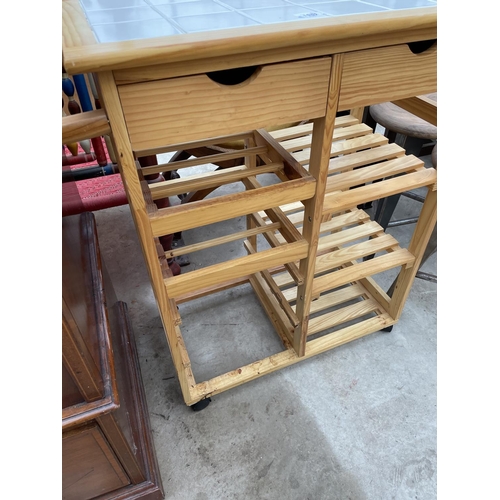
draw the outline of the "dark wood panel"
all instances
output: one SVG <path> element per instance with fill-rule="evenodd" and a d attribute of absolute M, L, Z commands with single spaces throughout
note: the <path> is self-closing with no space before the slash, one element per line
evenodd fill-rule
<path fill-rule="evenodd" d="M 75 216 L 62 218 L 62 291 L 64 299 L 80 332 L 81 332 L 96 365 L 100 367 L 100 353 L 97 330 L 98 326 L 94 304 L 95 300 L 93 283 L 97 264 L 92 257 L 96 255 L 94 237 L 87 220 L 89 214 L 83 217 Z"/>
<path fill-rule="evenodd" d="M 62 500 L 86 500 L 113 491 L 129 484 L 129 480 L 111 448 L 97 426 L 93 425 L 67 435 L 63 436 L 62 447 Z"/>
<path fill-rule="evenodd" d="M 63 363 L 62 368 L 62 407 L 63 409 L 71 406 L 83 403 L 85 401 L 78 388 L 69 373 L 66 369 Z"/>
<path fill-rule="evenodd" d="M 111 281 L 101 260 L 95 220 L 90 212 L 67 218 L 63 223 L 64 249 L 63 270 L 63 421 L 63 499 L 84 500 L 98 497 L 102 500 L 161 500 L 164 495 L 152 438 L 146 401 L 133 332 L 130 326 L 126 304 L 117 300 Z"/>

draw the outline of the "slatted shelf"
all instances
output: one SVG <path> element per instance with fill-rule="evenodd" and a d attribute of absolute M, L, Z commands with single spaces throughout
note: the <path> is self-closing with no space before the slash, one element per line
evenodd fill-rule
<path fill-rule="evenodd" d="M 229 168 L 206 173 L 191 175 L 186 177 L 174 179 L 157 183 L 151 186 L 151 192 L 153 199 L 158 199 L 204 189 L 216 187 L 237 182 L 247 177 L 271 173 L 276 173 L 283 169 L 283 163 L 272 163 L 254 168 L 249 168 L 244 165 Z"/>
<path fill-rule="evenodd" d="M 208 155 L 140 169 L 139 177 L 153 173 L 181 170 L 181 178 L 150 184 L 142 179 L 141 186 L 162 272 L 164 289 L 175 327 L 177 366 L 183 374 L 184 391 L 191 402 L 213 395 L 390 326 L 397 321 L 404 297 L 390 298 L 375 280 L 379 274 L 400 269 L 407 288 L 418 258 L 418 242 L 403 248 L 393 235 L 386 233 L 359 205 L 388 195 L 423 186 L 435 190 L 436 174 L 435 169 L 426 169 L 419 159 L 406 155 L 403 149 L 349 115 L 336 119 L 330 152 L 324 200 L 319 209 L 320 224 L 316 236 L 312 281 L 309 285 L 313 300 L 301 313 L 301 302 L 306 280 L 306 262 L 311 249 L 311 236 L 304 227 L 304 218 L 316 192 L 316 179 L 309 173 L 313 124 L 307 123 L 271 132 L 260 130 L 209 140 L 168 147 L 173 151 L 183 148 L 199 152 L 216 145 Z M 202 382 L 195 381 L 188 353 L 179 327 L 181 319 L 177 305 L 244 284 L 250 284 L 282 343 L 283 351 Z M 204 226 L 240 217 L 246 216 L 247 228 L 164 252 L 159 242 L 161 236 Z M 218 246 L 240 241 L 247 255 L 173 276 L 166 260 L 190 253 L 191 261 L 198 251 L 217 251 Z M 165 208 L 156 208 L 155 200 L 193 191 L 204 194 L 192 201 Z M 187 168 L 205 164 L 215 165 L 214 171 L 189 176 Z M 213 191 L 222 186 L 239 182 L 240 192 L 221 195 Z M 222 145 L 227 139 L 244 143 L 244 149 L 231 151 Z M 305 353 L 299 355 L 296 336 L 304 331 Z"/>

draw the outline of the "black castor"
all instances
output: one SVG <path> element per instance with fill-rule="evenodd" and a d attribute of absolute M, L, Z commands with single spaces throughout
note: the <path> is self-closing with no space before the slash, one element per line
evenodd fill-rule
<path fill-rule="evenodd" d="M 204 409 L 210 404 L 211 400 L 211 398 L 207 398 L 197 402 L 190 406 L 190 408 L 194 411 L 200 411 Z"/>
<path fill-rule="evenodd" d="M 386 332 L 388 333 L 392 331 L 394 325 L 390 325 L 392 326 L 389 326 L 385 328 L 384 328 L 380 331 Z"/>

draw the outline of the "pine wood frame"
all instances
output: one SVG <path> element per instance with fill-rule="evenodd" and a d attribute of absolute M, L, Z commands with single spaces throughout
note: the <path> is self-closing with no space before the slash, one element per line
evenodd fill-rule
<path fill-rule="evenodd" d="M 343 154 L 356 159 L 365 154 L 360 164 L 340 165 L 347 160 L 337 157 L 331 161 L 337 111 L 354 107 L 359 118 L 361 107 L 395 97 L 399 101 L 436 90 L 436 49 L 419 56 L 408 55 L 406 43 L 436 38 L 436 8 L 375 15 L 352 16 L 351 22 L 340 25 L 335 19 L 306 21 L 295 24 L 250 28 L 241 34 L 233 30 L 199 35 L 180 36 L 173 41 L 160 39 L 97 45 L 75 0 L 63 0 L 63 60 L 68 73 L 96 71 L 101 99 L 111 129 L 116 155 L 185 403 L 188 405 L 391 325 L 398 321 L 436 218 L 436 173 L 388 146 L 382 157 L 384 168 L 371 167 L 385 142 L 376 133 L 345 140 Z M 314 116 L 309 130 L 310 156 L 303 158 L 289 146 L 283 133 L 267 136 L 265 131 L 237 131 L 230 118 L 228 133 L 242 132 L 248 148 L 244 168 L 223 171 L 212 176 L 149 188 L 136 164 L 137 155 L 171 149 L 183 134 L 175 136 L 176 141 L 142 142 L 136 148 L 131 140 L 120 88 L 134 85 L 252 64 L 262 65 L 328 56 L 331 60 L 323 114 Z M 282 352 L 203 382 L 196 382 L 181 332 L 177 303 L 245 282 L 250 282 L 284 344 Z M 249 256 L 234 264 L 234 272 L 221 282 L 216 269 L 201 270 L 194 276 L 172 276 L 157 238 L 162 235 L 220 219 L 228 209 L 248 216 L 245 247 Z M 354 209 L 359 204 L 414 187 L 428 187 L 428 194 L 409 249 L 402 249 Z M 370 238 L 369 243 L 357 248 L 353 258 L 342 262 L 333 281 L 334 286 L 343 287 L 325 295 L 332 287 L 331 276 L 315 278 L 316 268 L 326 250 L 341 252 L 339 240 L 327 243 L 321 235 L 326 223 L 335 231 L 342 229 L 341 221 L 353 217 Z M 203 200 L 186 207 L 156 210 L 152 200 L 186 188 L 186 181 L 199 188 L 213 187 L 238 178 L 247 189 L 236 199 Z M 310 320 L 311 313 L 356 297 L 363 300 L 339 314 L 351 319 L 372 312 L 372 318 L 309 341 L 307 336 L 321 327 L 321 320 L 334 324 L 338 319 Z M 256 168 L 256 158 L 268 154 L 267 168 L 282 178 L 287 189 L 262 187 L 248 169 Z M 378 272 L 395 266 L 403 266 L 392 299 L 371 278 Z M 255 250 L 255 234 L 262 231 L 274 246 L 271 259 Z M 285 282 L 274 273 L 281 270 L 296 283 L 295 297 L 290 300 L 280 288 Z M 355 259 L 376 249 L 388 251 L 382 257 L 358 264 Z M 372 63 L 374 55 L 384 67 L 382 79 Z M 299 232 L 294 224 L 298 206 L 303 222 Z M 187 139 L 209 144 L 215 140 L 189 135 Z M 288 206 L 295 206 L 295 214 L 284 217 Z M 331 168 L 337 168 L 338 178 L 332 181 Z M 278 226 L 285 229 L 279 236 L 273 235 Z M 356 71 L 365 71 L 362 79 L 356 78 Z M 300 170 L 302 164 L 308 164 L 306 174 Z M 264 154 L 259 148 L 271 145 Z M 394 68 L 384 60 L 397 62 Z M 251 103 L 258 110 L 258 100 Z"/>

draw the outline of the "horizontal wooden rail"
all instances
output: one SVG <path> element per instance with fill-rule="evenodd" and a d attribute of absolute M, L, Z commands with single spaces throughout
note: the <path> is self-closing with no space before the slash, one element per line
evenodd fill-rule
<path fill-rule="evenodd" d="M 160 236 L 209 224 L 249 214 L 260 210 L 264 210 L 300 199 L 304 200 L 312 197 L 315 192 L 315 179 L 299 179 L 260 188 L 255 190 L 221 196 L 213 199 L 208 199 L 161 209 L 150 215 L 151 226 L 154 236 Z"/>
<path fill-rule="evenodd" d="M 341 248 L 333 252 L 321 255 L 317 257 L 315 267 L 315 275 L 319 275 L 326 272 L 347 264 L 353 259 L 360 259 L 378 252 L 385 251 L 392 249 L 398 250 L 398 243 L 392 236 L 382 233 L 381 235 L 364 242 Z M 295 284 L 287 275 L 283 274 L 275 278 L 278 285 L 282 287 Z M 296 288 L 291 288 L 284 292 L 286 299 L 292 301 L 296 299 Z"/>
<path fill-rule="evenodd" d="M 273 163 L 253 168 L 249 168 L 244 165 L 229 168 L 206 173 L 197 174 L 170 180 L 150 185 L 151 192 L 153 200 L 159 199 L 184 193 L 188 193 L 209 188 L 215 188 L 240 181 L 246 177 L 269 173 L 276 173 L 284 168 L 282 163 Z"/>
<path fill-rule="evenodd" d="M 366 185 L 358 188 L 342 192 L 335 191 L 325 195 L 323 210 L 323 215 L 339 212 L 359 205 L 366 202 L 382 198 L 413 189 L 425 186 L 430 186 L 436 182 L 436 171 L 432 168 L 427 168 L 412 173 L 375 183 Z"/>
<path fill-rule="evenodd" d="M 165 146 L 160 146 L 152 148 L 140 149 L 133 149 L 137 157 L 147 156 L 157 154 L 164 154 L 164 153 L 194 149 L 202 147 L 227 144 L 228 143 L 241 142 L 242 148 L 245 140 L 253 136 L 252 130 L 241 133 L 214 137 L 196 141 L 192 141 L 181 143 L 170 144 Z"/>
<path fill-rule="evenodd" d="M 143 167 L 143 174 L 146 175 L 163 172 L 168 172 L 185 168 L 208 164 L 215 164 L 234 159 L 242 158 L 256 154 L 261 154 L 267 151 L 267 147 L 253 147 L 234 151 L 230 151 L 216 154 L 208 155 L 202 157 L 184 160 L 175 161 L 159 165 L 148 167 Z"/>
<path fill-rule="evenodd" d="M 381 162 L 361 168 L 355 169 L 328 177 L 327 181 L 326 192 L 337 191 L 346 191 L 351 188 L 386 178 L 394 177 L 398 175 L 420 169 L 424 167 L 423 161 L 413 156 L 403 156 L 398 158 Z"/>
<path fill-rule="evenodd" d="M 351 282 L 400 266 L 413 264 L 415 258 L 407 249 L 400 249 L 398 250 L 354 265 L 322 276 L 314 279 L 313 284 L 313 295 L 319 294 L 325 291 L 334 289 Z"/>
<path fill-rule="evenodd" d="M 398 106 L 413 114 L 435 126 L 437 126 L 437 102 L 425 96 L 418 96 L 394 101 L 391 101 Z"/>
<path fill-rule="evenodd" d="M 381 161 L 394 159 L 405 155 L 405 150 L 396 144 L 395 143 L 391 143 L 369 149 L 351 153 L 331 159 L 329 163 L 329 175 L 335 173 L 350 170 L 372 164 Z"/>
<path fill-rule="evenodd" d="M 383 135 L 378 133 L 374 133 L 340 141 L 333 141 L 330 152 L 330 157 L 332 158 L 336 156 L 350 154 L 355 152 L 388 144 L 388 139 Z M 294 153 L 294 157 L 303 165 L 308 164 L 310 157 L 310 150 L 305 150 Z"/>
<path fill-rule="evenodd" d="M 168 259 L 193 252 L 202 250 L 216 246 L 243 239 L 270 231 L 278 230 L 280 227 L 280 223 L 272 223 L 270 224 L 266 224 L 261 227 L 251 229 L 212 239 L 171 250 L 164 252 Z"/>
<path fill-rule="evenodd" d="M 373 299 L 367 299 L 344 307 L 338 310 L 318 316 L 309 320 L 308 336 L 316 334 L 327 329 L 335 327 L 352 320 L 357 319 L 377 310 L 380 308 L 378 302 Z"/>
<path fill-rule="evenodd" d="M 303 258 L 307 255 L 309 247 L 307 241 L 301 241 L 262 251 L 254 254 L 224 262 L 176 276 L 171 277 L 164 280 L 168 293 L 171 298 L 177 297 L 201 288 L 211 286 L 226 281 L 230 279 L 252 274 L 264 269 L 287 262 L 292 262 Z"/>
<path fill-rule="evenodd" d="M 66 116 L 62 117 L 62 144 L 78 142 L 83 140 L 110 134 L 110 128 L 107 116 L 103 110 L 96 110 L 75 114 L 77 115 Z"/>

